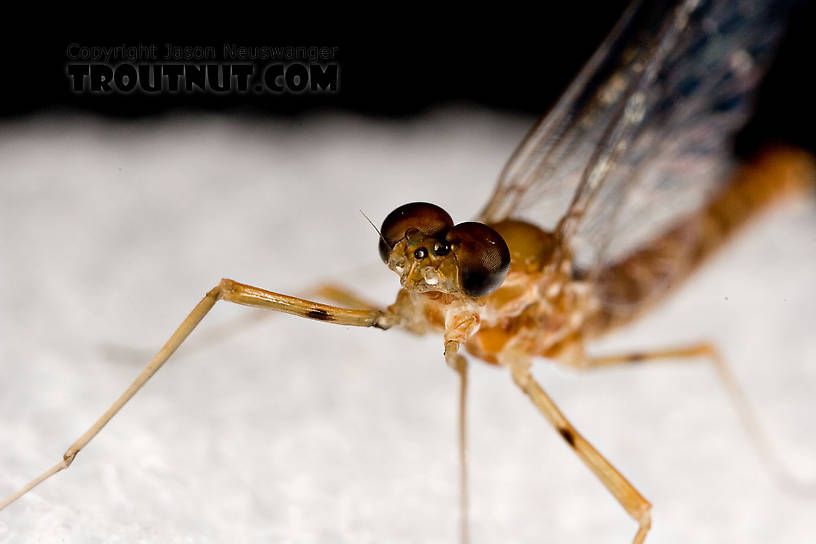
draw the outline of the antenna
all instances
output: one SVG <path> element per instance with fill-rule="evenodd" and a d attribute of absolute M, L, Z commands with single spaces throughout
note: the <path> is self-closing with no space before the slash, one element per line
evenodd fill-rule
<path fill-rule="evenodd" d="M 380 238 L 384 243 L 390 247 L 389 243 L 385 238 L 380 231 L 365 213 L 364 213 L 361 208 L 359 211 L 372 227 L 378 234 Z"/>

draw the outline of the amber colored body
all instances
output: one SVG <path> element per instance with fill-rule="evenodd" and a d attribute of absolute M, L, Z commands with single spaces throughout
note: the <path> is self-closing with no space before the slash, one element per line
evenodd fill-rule
<path fill-rule="evenodd" d="M 572 366 L 580 366 L 584 360 L 583 341 L 600 335 L 639 316 L 645 309 L 669 293 L 669 288 L 683 280 L 745 223 L 779 198 L 802 191 L 813 182 L 814 162 L 806 153 L 780 148 L 766 152 L 740 169 L 722 191 L 697 213 L 681 219 L 673 226 L 624 258 L 606 267 L 592 280 L 579 279 L 572 266 L 569 248 L 561 247 L 554 235 L 526 222 L 510 220 L 491 225 L 506 241 L 511 253 L 510 271 L 500 289 L 480 299 L 465 299 L 436 292 L 419 293 L 403 289 L 389 311 L 402 317 L 401 325 L 419 334 L 431 328 L 445 332 L 447 338 L 463 342 L 468 352 L 490 363 L 501 363 L 502 355 L 514 351 L 533 356 L 544 356 Z M 457 319 L 470 319 L 471 323 L 456 323 Z"/>

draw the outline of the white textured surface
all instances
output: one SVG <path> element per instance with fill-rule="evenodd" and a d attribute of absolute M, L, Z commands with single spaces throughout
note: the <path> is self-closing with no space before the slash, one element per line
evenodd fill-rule
<path fill-rule="evenodd" d="M 284 292 L 295 292 L 324 277 L 337 279 L 385 304 L 395 295 L 397 280 L 377 262 L 376 237 L 357 210 L 361 207 L 377 224 L 393 207 L 414 199 L 442 204 L 458 222 L 470 218 L 487 196 L 500 167 L 530 122 L 465 111 L 450 111 L 399 125 L 342 117 L 305 118 L 302 122 L 178 119 L 142 124 L 108 124 L 84 118 L 7 123 L 0 133 L 0 495 L 4 496 L 52 464 L 136 375 L 153 349 L 157 349 L 208 288 L 222 276 Z M 180 352 L 79 456 L 73 465 L 0 514 L 0 542 L 454 542 L 456 533 L 455 376 L 443 365 L 439 338 L 335 326 L 278 315 L 205 350 L 200 341 L 248 310 L 219 304 Z M 784 494 L 768 477 L 707 365 L 676 363 L 572 375 L 541 362 L 536 374 L 577 426 L 654 503 L 654 528 L 647 542 L 808 542 L 816 531 L 816 502 Z M 645 348 L 710 337 L 721 345 L 788 463 L 800 474 L 816 477 L 816 341 L 816 213 L 810 204 L 797 204 L 776 211 L 757 224 L 658 313 L 596 349 Z M 473 366 L 470 421 L 474 542 L 630 542 L 635 526 L 500 370 L 477 363 Z"/>

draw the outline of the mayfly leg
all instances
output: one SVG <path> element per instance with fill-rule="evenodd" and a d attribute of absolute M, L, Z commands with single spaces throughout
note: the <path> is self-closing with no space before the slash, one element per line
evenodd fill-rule
<path fill-rule="evenodd" d="M 608 356 L 587 357 L 576 365 L 582 369 L 594 369 L 620 365 L 662 361 L 667 360 L 683 360 L 687 361 L 706 360 L 712 364 L 716 373 L 744 427 L 754 442 L 761 458 L 772 475 L 776 477 L 781 486 L 794 492 L 812 495 L 816 490 L 816 485 L 812 482 L 804 482 L 791 473 L 780 459 L 743 390 L 740 386 L 734 374 L 719 350 L 712 344 L 706 341 L 686 346 L 637 352 Z"/>
<path fill-rule="evenodd" d="M 233 319 L 212 328 L 206 336 L 197 338 L 187 343 L 183 352 L 177 355 L 177 359 L 218 344 L 263 322 L 276 314 L 259 309 L 240 314 Z M 361 309 L 375 309 L 378 305 L 335 283 L 322 283 L 315 286 L 298 291 L 294 296 L 304 299 L 318 298 L 327 300 L 331 303 L 346 307 Z M 105 357 L 116 361 L 133 362 L 140 362 L 153 354 L 151 350 L 140 348 L 135 348 L 119 345 L 104 345 L 103 350 Z"/>
<path fill-rule="evenodd" d="M 459 477 L 459 516 L 460 544 L 468 544 L 470 540 L 469 531 L 469 497 L 467 451 L 467 401 L 468 379 L 468 366 L 467 359 L 457 352 L 459 348 L 459 343 L 452 341 L 448 341 L 445 348 L 445 358 L 448 365 L 457 372 L 459 379 L 458 414 L 458 445 Z"/>
<path fill-rule="evenodd" d="M 377 309 L 348 309 L 331 306 L 272 292 L 224 279 L 201 300 L 173 333 L 166 343 L 130 385 L 114 402 L 92 426 L 69 447 L 59 462 L 0 503 L 0 511 L 53 475 L 71 465 L 76 456 L 164 364 L 208 313 L 219 299 L 242 305 L 282 312 L 298 316 L 341 325 L 386 328 L 390 326 L 386 313 Z"/>
<path fill-rule="evenodd" d="M 632 544 L 642 544 L 651 526 L 651 505 L 623 475 L 599 452 L 584 438 L 566 418 L 552 399 L 535 380 L 530 372 L 530 360 L 523 356 L 512 360 L 501 361 L 510 367 L 512 377 L 517 386 L 524 392 L 565 441 L 611 493 L 626 511 L 638 524 L 638 528 Z"/>

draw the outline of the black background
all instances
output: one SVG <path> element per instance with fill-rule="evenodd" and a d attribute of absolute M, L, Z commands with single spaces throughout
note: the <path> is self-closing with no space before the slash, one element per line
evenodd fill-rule
<path fill-rule="evenodd" d="M 334 32 L 295 34 L 273 29 L 263 32 L 225 32 L 217 38 L 198 36 L 176 30 L 162 34 L 150 31 L 132 32 L 115 27 L 104 36 L 65 31 L 19 40 L 6 37 L 0 117 L 11 119 L 52 112 L 90 112 L 109 117 L 136 120 L 177 111 L 216 112 L 256 116 L 293 116 L 323 109 L 342 109 L 380 117 L 405 117 L 452 103 L 470 103 L 494 109 L 539 114 L 546 110 L 606 34 L 627 3 L 621 0 L 599 3 L 576 2 L 547 8 L 547 16 L 521 28 L 475 30 L 461 22 L 455 32 L 433 33 L 418 27 L 409 32 L 385 30 L 351 38 Z M 214 45 L 219 53 L 223 44 L 290 46 L 337 46 L 341 77 L 340 91 L 335 94 L 168 94 L 76 94 L 71 92 L 65 70 L 67 44 L 97 45 L 138 44 Z M 816 85 L 809 81 L 814 77 L 816 42 L 811 37 L 816 20 L 812 3 L 800 1 L 776 60 L 761 89 L 755 116 L 740 136 L 738 149 L 747 154 L 763 143 L 783 140 L 816 150 L 814 133 Z"/>

